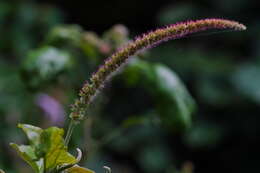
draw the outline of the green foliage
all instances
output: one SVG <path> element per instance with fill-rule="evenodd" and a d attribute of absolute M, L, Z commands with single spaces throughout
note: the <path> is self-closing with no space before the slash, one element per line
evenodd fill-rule
<path fill-rule="evenodd" d="M 140 60 L 136 59 L 132 61 L 125 71 L 125 77 L 126 81 L 129 85 L 134 86 L 141 84 L 153 95 L 156 103 L 156 107 L 159 114 L 161 118 L 163 125 L 171 129 L 179 130 L 189 128 L 191 124 L 192 120 L 192 115 L 195 109 L 195 103 L 192 97 L 189 93 L 186 88 L 177 75 L 172 70 L 161 64 L 154 64 Z"/>
<path fill-rule="evenodd" d="M 26 135 L 29 140 L 30 144 L 34 146 L 36 146 L 40 144 L 40 136 L 43 131 L 41 128 L 27 124 L 18 124 L 18 127 L 22 129 Z"/>
<path fill-rule="evenodd" d="M 77 166 L 74 166 L 66 170 L 66 173 L 93 173 L 95 172 L 91 170 L 86 168 L 81 167 L 76 165 Z"/>
<path fill-rule="evenodd" d="M 26 102 L 22 102 L 23 99 L 26 95 L 28 99 L 28 103 L 30 99 L 29 100 L 28 94 L 24 88 L 24 85 L 19 75 L 19 70 L 8 63 L 0 60 L 0 94 L 1 98 L 0 103 L 0 109 L 4 112 L 8 112 L 8 110 L 16 109 L 17 110 L 23 110 L 24 107 L 25 109 Z M 19 107 L 17 106 L 20 105 Z"/>
<path fill-rule="evenodd" d="M 44 165 L 43 158 L 38 159 L 35 152 L 37 152 L 34 150 L 36 149 L 31 146 L 23 145 L 18 145 L 13 143 L 9 144 L 16 150 L 20 157 L 30 165 L 36 173 L 43 173 L 44 169 Z"/>
<path fill-rule="evenodd" d="M 82 29 L 77 25 L 60 25 L 62 26 L 57 26 L 53 28 L 49 32 L 46 37 L 45 44 L 50 45 L 56 46 L 56 47 L 75 46 L 79 46 L 81 42 L 82 38 Z"/>
<path fill-rule="evenodd" d="M 258 104 L 260 103 L 260 91 L 259 87 L 260 85 L 260 81 L 258 77 L 260 73 L 260 69 L 258 64 L 249 64 L 241 66 L 235 73 L 234 73 L 232 78 L 232 82 L 234 86 L 238 91 L 238 92 L 242 94 L 250 100 L 251 100 Z"/>
<path fill-rule="evenodd" d="M 69 69 L 72 65 L 72 60 L 70 54 L 64 51 L 58 49 L 54 47 L 43 47 L 36 50 L 31 51 L 29 52 L 27 57 L 23 62 L 22 69 L 23 67 L 24 74 L 29 80 L 28 82 L 30 86 L 35 87 L 37 87 L 43 83 L 44 83 L 48 82 L 57 77 L 57 75 Z"/>
<path fill-rule="evenodd" d="M 223 134 L 223 130 L 219 127 L 215 125 L 209 124 L 211 123 L 200 122 L 199 124 L 197 123 L 194 124 L 192 130 L 188 131 L 184 136 L 184 141 L 187 146 L 194 148 L 212 148 L 216 147 L 221 139 L 221 138 Z"/>
<path fill-rule="evenodd" d="M 76 159 L 71 155 L 67 152 L 67 148 L 64 143 L 63 138 L 63 129 L 60 129 L 56 127 L 50 127 L 42 132 L 41 135 L 41 142 L 39 146 L 39 150 L 40 154 L 39 155 L 43 156 L 45 164 L 45 170 L 48 171 L 55 169 L 57 166 L 61 166 L 65 164 L 74 164 L 76 163 Z"/>
<path fill-rule="evenodd" d="M 21 158 L 27 162 L 34 170 L 37 173 L 43 173 L 44 170 L 48 172 L 57 169 L 62 166 L 70 164 L 76 164 L 77 162 L 76 158 L 67 152 L 67 148 L 64 144 L 63 135 L 63 129 L 55 127 L 51 127 L 44 130 L 37 127 L 25 124 L 19 124 L 18 128 L 19 127 L 23 129 L 29 139 L 30 145 L 18 145 L 11 142 L 11 146 L 17 151 Z"/>
<path fill-rule="evenodd" d="M 21 2 L 17 1 L 8 1 L 2 0 L 0 3 L 0 30 L 2 37 L 0 44 L 0 50 L 3 55 L 8 57 L 14 56 L 18 59 L 22 59 L 30 49 L 34 48 L 39 41 L 41 39 L 45 36 L 46 32 L 55 25 L 59 23 L 64 19 L 60 11 L 52 6 L 46 5 L 39 5 L 34 2 L 30 1 L 25 1 Z"/>
<path fill-rule="evenodd" d="M 161 46 L 139 56 L 147 59 L 129 63 L 122 76 L 107 84 L 89 111 L 90 117 L 86 123 L 79 125 L 74 134 L 70 144 L 70 148 L 80 147 L 87 152 L 87 157 L 82 158 L 82 165 L 93 168 L 100 173 L 103 165 L 108 163 L 117 171 L 148 173 L 154 172 L 191 173 L 188 168 L 177 172 L 188 159 L 194 164 L 196 172 L 250 172 L 258 172 L 258 148 L 259 144 L 257 136 L 259 132 L 259 82 L 258 78 L 259 70 L 259 16 L 252 11 L 257 11 L 256 2 L 243 0 L 237 1 L 199 1 L 194 2 L 188 1 L 167 3 L 164 8 L 160 3 L 160 12 L 156 14 L 159 24 L 169 24 L 188 19 L 201 18 L 207 16 L 229 16 L 233 19 L 238 19 L 254 26 L 249 27 L 250 32 L 235 34 L 231 33 L 197 37 L 190 37 Z M 78 25 L 70 25 L 62 23 L 63 19 L 60 11 L 46 2 L 1 0 L 0 5 L 0 137 L 0 167 L 7 172 L 31 172 L 12 153 L 12 148 L 8 146 L 8 141 L 24 141 L 14 127 L 19 122 L 27 122 L 42 127 L 51 126 L 51 119 L 34 103 L 38 93 L 45 93 L 54 98 L 67 109 L 67 105 L 73 101 L 84 80 L 88 79 L 100 63 L 117 49 L 129 41 L 127 28 L 118 24 L 107 30 L 101 36 L 92 31 L 85 31 Z M 47 140 L 53 138 L 52 133 L 62 138 L 60 129 L 47 130 L 44 137 L 39 136 L 44 130 L 34 126 L 26 125 L 19 125 L 25 132 L 29 140 L 29 145 L 22 145 L 12 144 L 20 156 L 32 167 L 35 172 L 40 171 L 44 168 L 43 159 L 46 151 L 53 151 L 50 143 L 40 146 L 42 137 Z M 129 25 L 132 35 L 148 29 L 142 24 L 157 25 L 149 23 L 149 19 L 146 15 L 151 6 L 144 3 L 145 10 L 139 5 L 135 6 L 137 13 L 134 14 L 132 8 L 125 9 L 125 3 L 119 3 L 116 7 L 121 7 L 136 22 L 141 21 L 138 27 Z M 99 33 L 111 24 L 110 20 L 97 20 L 96 16 L 108 17 L 115 17 L 115 12 L 102 15 L 89 15 L 89 9 L 94 7 L 88 5 L 83 7 L 85 16 L 78 15 L 76 20 L 84 23 L 84 28 L 89 30 L 88 26 L 94 26 L 93 21 L 97 23 Z M 188 100 L 184 99 L 185 92 L 179 95 L 168 80 L 176 76 L 175 71 L 185 84 L 184 89 L 189 88 Z M 48 49 L 58 53 L 43 64 L 44 69 L 36 63 L 42 55 L 47 53 Z M 91 173 L 91 171 L 76 166 L 64 171 Z M 194 98 L 199 109 L 196 113 L 196 121 L 191 127 L 190 125 L 195 106 Z M 62 5 L 81 6 L 83 1 L 78 3 L 67 2 Z M 183 107 L 175 106 L 179 98 Z M 57 62 L 61 54 L 64 63 Z M 171 133 L 187 129 L 186 133 Z M 161 70 L 171 74 L 163 76 Z M 65 152 L 66 157 L 73 158 L 70 154 Z M 26 86 L 37 88 L 36 92 Z M 63 152 L 68 150 L 58 145 Z M 25 67 L 25 62 L 29 62 L 29 68 Z M 53 68 L 51 63 L 60 64 Z M 36 58 L 29 59 L 32 53 Z M 148 62 L 152 58 L 156 63 Z M 141 15 L 148 19 L 142 20 Z M 135 20 L 138 14 L 140 20 Z M 43 70 L 45 75 L 39 74 Z M 168 128 L 161 128 L 162 124 Z"/>
<path fill-rule="evenodd" d="M 149 145 L 151 146 L 144 147 L 140 153 L 138 159 L 138 160 L 145 171 L 150 172 L 160 172 L 165 170 L 165 166 L 166 167 L 170 164 L 169 161 L 170 161 L 172 156 L 169 153 L 167 149 L 167 148 L 162 149 L 160 145 Z"/>

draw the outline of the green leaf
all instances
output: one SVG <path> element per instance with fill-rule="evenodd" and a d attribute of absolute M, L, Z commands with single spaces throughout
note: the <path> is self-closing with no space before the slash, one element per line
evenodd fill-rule
<path fill-rule="evenodd" d="M 40 136 L 43 130 L 41 128 L 27 124 L 18 124 L 18 127 L 22 129 L 26 134 L 31 144 L 37 146 L 35 145 L 39 145 L 40 141 Z"/>
<path fill-rule="evenodd" d="M 14 143 L 9 144 L 18 152 L 19 156 L 31 166 L 36 173 L 43 173 L 43 159 L 41 159 L 37 160 L 37 155 L 36 157 L 34 148 L 28 145 L 18 145 Z"/>
<path fill-rule="evenodd" d="M 95 172 L 87 168 L 84 168 L 77 165 L 74 166 L 70 168 L 65 171 L 67 173 L 95 173 Z"/>
<path fill-rule="evenodd" d="M 57 168 L 59 166 L 67 165 L 72 164 L 72 165 L 77 163 L 76 158 L 67 152 L 67 148 L 64 143 L 63 136 L 64 130 L 56 127 L 51 127 L 44 130 L 38 127 L 26 124 L 19 124 L 18 127 L 22 129 L 26 134 L 29 139 L 31 145 L 19 145 L 12 143 L 11 145 L 18 153 L 20 157 L 24 160 L 33 168 L 36 173 L 43 173 L 43 170 L 47 172 Z"/>
<path fill-rule="evenodd" d="M 182 129 L 187 128 L 191 126 L 192 118 L 192 114 L 195 109 L 195 103 L 192 97 L 189 93 L 184 85 L 179 78 L 175 72 L 163 65 L 158 64 L 154 66 L 156 78 L 157 78 L 156 82 L 158 91 L 157 99 L 158 103 L 157 104 L 157 108 L 160 114 L 162 119 L 166 125 L 174 128 L 175 129 Z"/>
<path fill-rule="evenodd" d="M 136 59 L 130 63 L 125 72 L 126 77 L 125 78 L 126 82 L 131 86 L 139 85 L 143 85 L 154 97 L 156 102 L 157 111 L 160 115 L 162 123 L 167 127 L 174 130 L 182 130 L 190 127 L 192 120 L 192 114 L 195 110 L 196 106 L 195 102 L 184 85 L 175 72 L 170 69 L 164 65 L 158 64 L 154 64 L 146 62 L 141 60 Z"/>
<path fill-rule="evenodd" d="M 67 148 L 64 143 L 63 136 L 64 132 L 63 129 L 62 129 L 55 127 L 50 127 L 42 132 L 41 137 L 41 143 L 40 148 L 44 154 L 45 167 L 45 171 L 49 171 L 54 169 L 58 166 L 60 166 L 66 164 L 74 164 L 77 162 L 76 158 L 67 152 Z"/>

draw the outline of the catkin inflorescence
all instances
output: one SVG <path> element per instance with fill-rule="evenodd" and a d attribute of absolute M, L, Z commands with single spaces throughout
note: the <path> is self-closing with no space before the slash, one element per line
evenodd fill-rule
<path fill-rule="evenodd" d="M 89 105 L 97 93 L 103 86 L 105 82 L 111 75 L 114 72 L 127 61 L 128 58 L 137 53 L 137 52 L 146 48 L 153 47 L 161 42 L 179 38 L 186 36 L 190 34 L 207 30 L 212 29 L 218 29 L 222 30 L 229 29 L 240 31 L 246 29 L 246 26 L 237 22 L 223 19 L 202 19 L 204 20 L 189 21 L 175 24 L 164 27 L 148 33 L 140 37 L 138 37 L 123 48 L 118 51 L 105 61 L 105 62 L 91 77 L 89 82 L 85 83 L 81 90 L 80 89 L 79 97 L 72 106 L 71 111 L 70 117 L 75 121 L 81 121 L 84 117 L 87 106 Z"/>

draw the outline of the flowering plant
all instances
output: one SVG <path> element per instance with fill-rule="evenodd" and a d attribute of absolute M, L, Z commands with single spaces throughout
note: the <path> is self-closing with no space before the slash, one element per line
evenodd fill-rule
<path fill-rule="evenodd" d="M 92 75 L 89 81 L 85 83 L 79 93 L 79 97 L 71 106 L 70 123 L 64 139 L 64 130 L 57 127 L 51 127 L 44 129 L 34 126 L 26 124 L 20 124 L 17 126 L 23 130 L 29 140 L 29 145 L 18 145 L 11 142 L 11 146 L 17 151 L 21 158 L 27 162 L 33 169 L 35 173 L 56 173 L 63 172 L 74 173 L 78 172 L 83 173 L 90 173 L 94 171 L 78 166 L 79 161 L 81 160 L 82 154 L 81 150 L 77 148 L 78 154 L 77 158 L 68 152 L 68 145 L 75 126 L 82 121 L 87 115 L 87 111 L 90 105 L 93 101 L 100 90 L 104 87 L 106 82 L 135 54 L 147 48 L 150 48 L 155 46 L 162 42 L 175 39 L 181 38 L 186 36 L 192 34 L 212 29 L 223 30 L 231 29 L 237 31 L 245 30 L 246 28 L 244 25 L 237 22 L 223 19 L 205 19 L 203 20 L 190 21 L 179 23 L 155 30 L 136 38 L 136 39 L 117 51 L 110 57 L 106 59 L 104 64 Z M 103 167 L 108 171 L 110 171 L 109 167 Z"/>

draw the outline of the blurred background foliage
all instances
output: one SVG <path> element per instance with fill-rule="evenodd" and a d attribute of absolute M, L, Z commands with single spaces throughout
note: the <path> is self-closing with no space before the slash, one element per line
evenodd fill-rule
<path fill-rule="evenodd" d="M 164 44 L 152 50 L 142 52 L 131 60 L 106 86 L 89 110 L 89 118 L 76 129 L 71 144 L 72 154 L 77 146 L 84 151 L 84 157 L 81 164 L 89 167 L 97 172 L 102 172 L 102 165 L 109 165 L 115 173 L 126 172 L 155 173 L 159 172 L 176 173 L 209 172 L 213 173 L 224 172 L 256 172 L 260 170 L 258 164 L 260 123 L 260 82 L 259 78 L 260 72 L 260 43 L 259 2 L 255 0 L 234 0 L 204 1 L 175 0 L 161 1 L 135 0 L 122 2 L 117 0 L 103 1 L 85 1 L 79 2 L 56 0 L 49 1 L 23 0 L 0 0 L 0 159 L 0 167 L 7 172 L 32 172 L 28 166 L 23 163 L 9 146 L 9 142 L 23 143 L 27 139 L 15 126 L 19 123 L 28 123 L 44 128 L 54 125 L 62 127 L 67 124 L 69 108 L 82 85 L 105 59 L 117 49 L 123 46 L 136 35 L 155 27 L 186 20 L 209 17 L 222 17 L 240 21 L 248 26 L 248 31 L 239 33 L 227 32 L 219 34 L 212 32 L 198 34 Z"/>

